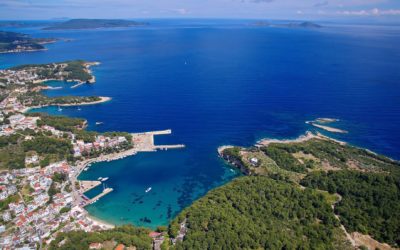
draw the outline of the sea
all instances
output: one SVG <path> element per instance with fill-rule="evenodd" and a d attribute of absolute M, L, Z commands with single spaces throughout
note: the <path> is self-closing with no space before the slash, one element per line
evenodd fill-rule
<path fill-rule="evenodd" d="M 186 144 L 184 149 L 142 153 L 119 160 L 94 164 L 80 175 L 80 180 L 96 180 L 100 177 L 110 177 L 104 184 L 115 190 L 86 208 L 92 216 L 116 225 L 130 224 L 154 228 L 160 225 L 165 225 L 181 211 L 210 190 L 241 175 L 218 157 L 217 148 L 222 145 L 250 146 L 262 138 L 295 138 L 309 131 L 316 131 L 400 160 L 400 26 L 321 23 L 322 28 L 287 28 L 254 26 L 251 20 L 156 19 L 147 21 L 151 24 L 143 27 L 64 31 L 45 31 L 39 27 L 7 29 L 30 34 L 35 37 L 50 37 L 61 38 L 59 42 L 47 45 L 48 51 L 6 54 L 0 54 L 0 69 L 22 64 L 58 62 L 79 59 L 102 62 L 93 68 L 97 83 L 70 89 L 73 83 L 49 82 L 53 86 L 62 86 L 62 89 L 44 91 L 48 96 L 75 95 L 96 95 L 113 97 L 110 102 L 91 106 L 65 107 L 60 111 L 54 106 L 33 111 L 88 119 L 90 130 L 139 132 L 157 130 L 172 129 L 172 135 L 156 136 L 156 144 Z M 321 117 L 338 118 L 338 122 L 331 125 L 349 132 L 346 134 L 335 134 L 312 127 L 304 122 Z M 90 198 L 100 192 L 102 186 L 87 193 Z M 96 122 L 104 123 L 96 126 Z"/>

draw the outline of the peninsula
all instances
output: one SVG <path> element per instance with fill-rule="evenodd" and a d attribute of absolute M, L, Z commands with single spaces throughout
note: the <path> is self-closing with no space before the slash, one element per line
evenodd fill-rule
<path fill-rule="evenodd" d="M 119 19 L 72 19 L 67 21 L 59 23 L 56 23 L 51 26 L 44 28 L 44 30 L 58 30 L 89 29 L 107 28 L 130 27 L 147 25 L 147 23 L 127 20 Z"/>
<path fill-rule="evenodd" d="M 57 41 L 57 39 L 51 38 L 33 38 L 26 34 L 18 33 L 14 32 L 0 31 L 0 53 L 9 53 L 26 52 L 46 50 L 47 49 L 43 46 L 44 44 L 53 43 Z"/>
<path fill-rule="evenodd" d="M 397 233 L 400 225 L 400 201 L 399 197 L 400 163 L 391 159 L 364 149 L 354 147 L 344 142 L 337 141 L 325 136 L 309 132 L 305 135 L 293 140 L 262 140 L 252 147 L 222 146 L 218 151 L 221 157 L 246 175 L 210 192 L 181 213 L 171 224 L 174 232 L 179 232 L 179 222 L 188 221 L 186 225 L 187 232 L 181 244 L 184 248 L 189 249 L 200 243 L 202 248 L 212 248 L 216 246 L 234 247 L 240 244 L 245 248 L 295 249 L 299 247 L 329 249 L 353 249 L 357 248 L 380 249 L 399 248 L 400 239 Z M 226 233 L 231 236 L 229 242 L 221 240 Z M 247 236 L 253 240 L 246 241 Z"/>
<path fill-rule="evenodd" d="M 43 95 L 40 91 L 47 88 L 46 82 L 51 80 L 72 82 L 76 82 L 77 84 L 94 83 L 96 80 L 89 67 L 100 64 L 97 62 L 89 62 L 81 60 L 70 61 L 58 63 L 22 65 L 4 70 L 0 70 L 0 94 L 3 98 L 0 101 L 0 108 L 7 112 L 25 112 L 32 108 L 37 108 L 47 106 L 72 106 L 96 104 L 109 101 L 111 98 L 107 97 L 87 96 L 70 96 L 50 97 Z"/>

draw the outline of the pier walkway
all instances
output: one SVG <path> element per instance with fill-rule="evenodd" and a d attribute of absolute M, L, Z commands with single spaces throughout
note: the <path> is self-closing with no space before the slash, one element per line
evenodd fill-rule
<path fill-rule="evenodd" d="M 166 129 L 168 130 L 155 131 L 139 133 L 135 133 L 131 134 L 132 136 L 132 141 L 134 145 L 134 149 L 138 152 L 150 152 L 155 151 L 159 149 L 163 150 L 172 149 L 184 148 L 186 146 L 182 144 L 172 145 L 155 145 L 154 140 L 154 136 L 157 135 L 167 135 L 172 133 L 172 129 Z"/>
<path fill-rule="evenodd" d="M 92 204 L 98 200 L 102 197 L 113 191 L 113 189 L 111 188 L 106 188 L 101 192 L 103 193 L 101 193 L 89 200 L 83 205 L 81 206 L 84 207 L 88 205 Z"/>

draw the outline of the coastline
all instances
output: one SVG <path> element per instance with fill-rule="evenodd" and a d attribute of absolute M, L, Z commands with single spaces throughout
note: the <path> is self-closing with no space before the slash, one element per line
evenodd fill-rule
<path fill-rule="evenodd" d="M 343 141 L 337 140 L 330 137 L 324 135 L 318 132 L 314 133 L 310 131 L 306 131 L 305 134 L 293 139 L 279 139 L 265 138 L 258 141 L 253 145 L 256 147 L 262 147 L 267 146 L 272 143 L 299 143 L 307 141 L 313 139 L 317 139 L 328 140 L 333 141 L 340 144 L 341 145 L 346 145 L 347 143 Z M 223 145 L 217 148 L 217 150 L 219 155 L 221 156 L 224 150 L 229 148 L 238 147 L 242 147 L 240 146 L 227 145 Z"/>
<path fill-rule="evenodd" d="M 78 106 L 93 105 L 102 103 L 107 102 L 112 100 L 112 98 L 110 97 L 99 96 L 100 100 L 91 102 L 76 103 L 62 104 L 55 104 L 45 105 L 26 107 L 20 111 L 23 113 L 25 113 L 32 109 L 43 108 L 43 107 L 56 106 L 61 106 L 65 107 L 72 106 Z"/>
<path fill-rule="evenodd" d="M 94 224 L 99 226 L 106 230 L 108 229 L 112 229 L 115 228 L 116 225 L 114 225 L 98 218 L 94 216 L 89 214 L 90 213 L 86 211 L 88 210 L 85 210 L 87 214 L 88 215 L 86 215 L 88 219 L 92 221 Z"/>
<path fill-rule="evenodd" d="M 335 128 L 328 126 L 322 125 L 312 122 L 306 122 L 306 123 L 318 128 L 325 130 L 329 132 L 336 133 L 347 133 L 349 132 L 341 129 Z"/>
<path fill-rule="evenodd" d="M 306 131 L 305 135 L 301 135 L 297 138 L 293 139 L 281 139 L 283 140 L 278 139 L 266 138 L 260 140 L 254 145 L 258 147 L 263 146 L 267 146 L 272 143 L 290 143 L 303 142 L 316 138 L 320 138 L 322 135 L 318 133 L 316 134 L 310 131 Z"/>
<path fill-rule="evenodd" d="M 15 53 L 31 52 L 47 51 L 49 49 L 45 48 L 43 49 L 34 49 L 20 50 L 16 50 L 4 51 L 0 52 L 0 54 Z"/>

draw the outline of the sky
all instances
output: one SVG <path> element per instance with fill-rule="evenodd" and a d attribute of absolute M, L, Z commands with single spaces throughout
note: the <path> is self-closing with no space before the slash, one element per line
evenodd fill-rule
<path fill-rule="evenodd" d="M 7 20 L 40 20 L 65 17 L 70 18 L 124 18 L 128 19 L 141 18 L 239 18 L 311 20 L 316 19 L 358 19 L 381 20 L 400 20 L 400 0 L 83 0 L 0 0 L 0 19 Z"/>

